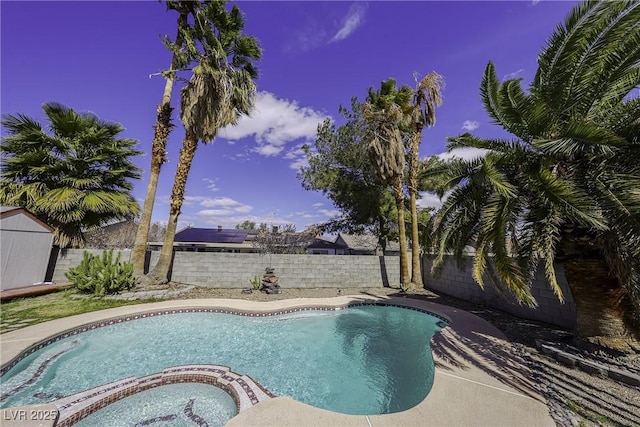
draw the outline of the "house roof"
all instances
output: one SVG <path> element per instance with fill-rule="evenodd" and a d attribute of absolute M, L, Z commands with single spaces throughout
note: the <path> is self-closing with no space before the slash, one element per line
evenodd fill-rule
<path fill-rule="evenodd" d="M 316 238 L 311 244 L 307 246 L 307 249 L 344 249 L 347 247 L 339 243 L 328 241 L 320 238 Z"/>
<path fill-rule="evenodd" d="M 254 239 L 258 232 L 257 230 L 229 229 L 191 228 L 187 228 L 175 234 L 175 242 L 187 242 L 210 243 L 239 244 L 254 240 Z"/>
<path fill-rule="evenodd" d="M 363 251 L 375 251 L 378 245 L 378 239 L 375 235 L 369 234 L 359 235 L 353 234 L 339 233 L 337 240 L 341 238 L 345 243 L 349 249 Z M 388 241 L 386 249 L 388 251 L 399 251 L 399 243 L 394 241 Z"/>

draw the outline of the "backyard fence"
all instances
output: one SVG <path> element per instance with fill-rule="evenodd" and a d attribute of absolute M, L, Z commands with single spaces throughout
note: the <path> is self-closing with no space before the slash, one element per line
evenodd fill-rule
<path fill-rule="evenodd" d="M 269 266 L 273 267 L 282 288 L 370 288 L 390 286 L 399 287 L 399 256 L 345 255 L 324 255 L 282 254 L 264 255 L 248 253 L 227 253 L 175 251 L 170 280 L 175 282 L 215 288 L 239 288 L 250 287 L 249 280 L 256 275 L 261 276 Z M 536 309 L 523 306 L 507 296 L 501 296 L 488 281 L 484 291 L 475 283 L 471 274 L 471 256 L 467 262 L 467 269 L 460 270 L 452 257 L 445 262 L 441 276 L 435 278 L 430 275 L 432 261 L 425 257 L 423 261 L 423 280 L 426 288 L 465 300 L 493 307 L 523 318 L 542 321 L 570 329 L 575 328 L 576 317 L 575 308 L 561 266 L 557 266 L 559 284 L 563 290 L 566 300 L 562 305 L 551 290 L 541 268 L 533 281 L 531 290 L 539 305 Z M 83 250 L 60 250 L 53 274 L 53 280 L 57 282 L 67 282 L 64 273 L 81 262 Z M 149 265 L 153 268 L 159 255 L 159 251 L 153 251 L 148 254 Z M 121 260 L 126 261 L 130 259 L 131 250 L 121 250 L 113 253 L 122 252 Z M 103 250 L 87 250 L 94 254 L 100 254 Z"/>

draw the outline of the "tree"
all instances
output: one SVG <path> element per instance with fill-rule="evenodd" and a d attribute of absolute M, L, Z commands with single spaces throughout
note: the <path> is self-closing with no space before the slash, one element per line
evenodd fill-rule
<path fill-rule="evenodd" d="M 256 223 L 252 221 L 248 220 L 245 220 L 244 222 L 235 226 L 236 229 L 251 230 L 255 230 L 256 228 Z"/>
<path fill-rule="evenodd" d="M 177 224 L 184 198 L 188 174 L 200 139 L 205 143 L 214 139 L 219 129 L 228 125 L 235 124 L 240 116 L 249 114 L 253 107 L 256 88 L 254 80 L 258 75 L 254 62 L 262 56 L 256 38 L 243 35 L 244 20 L 238 7 L 234 5 L 230 11 L 225 10 L 224 1 L 212 1 L 196 11 L 193 26 L 188 29 L 191 38 L 200 42 L 185 46 L 190 55 L 198 58 L 198 64 L 193 70 L 193 75 L 181 91 L 181 118 L 185 132 L 171 195 L 169 218 L 162 248 L 156 265 L 145 281 L 147 283 L 166 282 L 171 261 Z"/>
<path fill-rule="evenodd" d="M 417 202 L 419 187 L 419 171 L 420 167 L 419 150 L 422 138 L 423 128 L 435 125 L 436 119 L 435 110 L 442 102 L 441 92 L 444 86 L 444 80 L 442 76 L 432 71 L 417 82 L 416 87 L 413 93 L 412 108 L 408 109 L 411 130 L 409 155 L 409 168 L 408 187 L 410 198 L 411 226 L 412 264 L 411 282 L 421 288 L 423 285 L 422 281 L 420 257 L 419 219 L 417 208 Z"/>
<path fill-rule="evenodd" d="M 150 231 L 152 214 L 157 190 L 158 181 L 162 165 L 167 161 L 166 147 L 169 134 L 174 125 L 171 120 L 172 108 L 170 104 L 174 84 L 176 77 L 176 71 L 184 69 L 194 58 L 190 57 L 187 51 L 182 48 L 186 38 L 188 43 L 194 43 L 187 29 L 189 25 L 189 15 L 193 16 L 196 9 L 202 5 L 199 1 L 189 0 L 180 1 L 174 0 L 166 0 L 167 10 L 174 10 L 178 12 L 176 41 L 172 44 L 169 39 L 165 38 L 164 43 L 172 49 L 173 53 L 170 68 L 162 74 L 166 77 L 166 81 L 161 102 L 157 108 L 157 116 L 151 153 L 151 163 L 149 173 L 149 179 L 142 211 L 136 234 L 134 246 L 131 256 L 131 260 L 134 270 L 134 275 L 139 276 L 143 274 L 146 249 Z"/>
<path fill-rule="evenodd" d="M 261 254 L 302 254 L 307 253 L 307 247 L 315 240 L 318 230 L 316 227 L 311 227 L 301 232 L 296 232 L 296 227 L 292 224 L 288 224 L 281 227 L 274 226 L 271 231 L 267 230 L 260 230 L 252 244 Z"/>
<path fill-rule="evenodd" d="M 368 159 L 366 141 L 367 123 L 362 116 L 362 104 L 354 97 L 351 101 L 351 111 L 340 105 L 339 112 L 346 122 L 338 127 L 328 119 L 319 125 L 314 150 L 307 146 L 303 146 L 309 166 L 301 168 L 298 174 L 298 178 L 306 190 L 319 190 L 332 201 L 342 214 L 340 218 L 319 225 L 324 232 L 334 232 L 343 231 L 351 233 L 371 232 L 377 235 L 383 249 L 388 241 L 396 238 L 395 210 L 394 201 L 388 185 L 379 179 L 374 166 Z"/>
<path fill-rule="evenodd" d="M 640 347 L 631 337 L 640 333 L 640 118 L 640 97 L 631 94 L 640 84 L 640 2 L 584 2 L 575 8 L 549 39 L 538 60 L 539 68 L 527 94 L 521 89 L 520 80 L 499 81 L 492 63 L 487 65 L 481 85 L 481 93 L 486 109 L 495 122 L 515 136 L 513 140 L 482 139 L 466 134 L 450 139 L 449 148 L 474 147 L 491 150 L 485 157 L 469 161 L 456 160 L 443 167 L 434 167 L 427 175 L 444 174 L 450 185 L 442 185 L 440 190 L 453 189 L 434 219 L 435 249 L 440 252 L 433 267 L 442 266 L 444 252 L 451 251 L 461 260 L 464 245 L 471 243 L 476 249 L 473 265 L 473 277 L 482 287 L 486 274 L 499 289 L 510 291 L 522 303 L 535 307 L 536 302 L 530 291 L 530 284 L 539 263 L 543 264 L 550 286 L 562 301 L 563 294 L 557 282 L 555 262 L 562 265 L 577 311 L 577 335 L 595 342 L 628 350 L 630 346 Z"/>
<path fill-rule="evenodd" d="M 134 220 L 129 220 L 120 222 L 93 229 L 89 231 L 85 234 L 86 244 L 86 248 L 103 249 L 129 249 L 134 247 L 136 235 L 136 231 L 139 227 L 138 221 Z M 162 240 L 164 235 L 164 225 L 158 222 L 151 223 L 148 239 L 149 242 L 156 242 Z"/>
<path fill-rule="evenodd" d="M 406 129 L 406 119 L 403 107 L 409 104 L 413 91 L 405 85 L 398 90 L 394 78 L 382 82 L 380 90 L 369 89 L 367 98 L 363 108 L 363 116 L 369 125 L 369 131 L 367 137 L 367 146 L 370 157 L 377 167 L 376 171 L 381 180 L 391 185 L 398 215 L 398 237 L 400 248 L 400 266 L 401 274 L 400 281 L 403 286 L 409 283 L 409 279 L 404 212 L 404 201 L 405 197 L 403 185 L 406 147 L 402 134 Z"/>
<path fill-rule="evenodd" d="M 139 170 L 132 162 L 131 157 L 142 154 L 133 148 L 137 142 L 131 139 L 120 138 L 119 134 L 125 129 L 119 124 L 106 122 L 89 113 L 79 113 L 58 103 L 45 103 L 43 109 L 49 121 L 50 132 L 45 131 L 42 125 L 33 119 L 20 114 L 3 116 L 2 124 L 9 135 L 2 138 L 2 179 L 0 183 L 0 203 L 24 207 L 54 228 L 55 243 L 61 247 L 83 247 L 85 242 L 84 231 L 115 221 L 133 218 L 139 211 L 139 206 L 130 193 L 132 186 L 131 179 L 140 179 Z"/>

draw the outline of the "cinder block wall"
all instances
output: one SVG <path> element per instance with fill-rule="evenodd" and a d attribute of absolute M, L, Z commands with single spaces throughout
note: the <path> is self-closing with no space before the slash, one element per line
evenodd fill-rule
<path fill-rule="evenodd" d="M 59 283 L 64 283 L 69 281 L 65 276 L 65 274 L 70 268 L 75 267 L 80 264 L 83 258 L 83 252 L 88 252 L 94 255 L 102 256 L 103 250 L 99 249 L 64 249 L 59 252 L 54 271 L 52 281 Z M 118 253 L 121 253 L 121 261 L 126 262 L 130 260 L 131 250 L 125 249 L 127 250 L 114 250 L 114 259 Z"/>
<path fill-rule="evenodd" d="M 299 288 L 380 287 L 384 285 L 399 286 L 399 258 L 395 256 L 386 256 L 382 258 L 375 256 L 309 255 L 269 255 L 233 253 L 181 252 L 175 252 L 171 281 L 220 288 L 241 288 L 250 286 L 249 280 L 256 275 L 263 275 L 266 267 L 273 267 L 282 287 Z M 155 265 L 157 254 L 153 252 L 150 265 Z M 388 280 L 386 284 L 383 279 L 385 269 Z"/>
<path fill-rule="evenodd" d="M 484 291 L 472 278 L 472 257 L 468 258 L 464 270 L 459 269 L 453 257 L 447 257 L 441 275 L 435 279 L 431 274 L 432 260 L 425 257 L 423 261 L 423 278 L 426 288 L 465 300 L 490 306 L 522 318 L 542 321 L 568 329 L 574 329 L 576 325 L 576 317 L 575 306 L 561 265 L 556 265 L 557 279 L 565 298 L 565 303 L 561 304 L 551 289 L 545 276 L 543 268 L 539 268 L 533 282 L 531 291 L 539 306 L 535 309 L 518 304 L 509 294 L 507 298 L 500 295 L 487 277 L 485 281 Z"/>
<path fill-rule="evenodd" d="M 177 251 L 175 255 L 172 269 L 171 280 L 175 282 L 215 288 L 241 288 L 250 286 L 249 280 L 255 276 L 264 274 L 266 267 L 273 266 L 281 287 L 300 288 L 321 288 L 399 286 L 399 256 L 375 256 L 311 255 L 268 255 L 232 253 L 195 252 Z M 63 274 L 70 268 L 81 263 L 83 250 L 67 250 L 65 255 L 60 254 L 54 273 L 54 281 L 67 281 Z M 151 252 L 150 269 L 157 263 L 159 251 Z M 122 261 L 129 261 L 130 251 L 122 251 Z M 88 250 L 92 253 L 101 254 L 102 250 Z"/>

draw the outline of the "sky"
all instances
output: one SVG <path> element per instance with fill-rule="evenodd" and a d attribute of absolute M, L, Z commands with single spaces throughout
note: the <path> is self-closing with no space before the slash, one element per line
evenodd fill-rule
<path fill-rule="evenodd" d="M 379 87 L 381 81 L 393 77 L 400 84 L 415 86 L 414 75 L 422 76 L 434 70 L 445 77 L 442 106 L 436 111 L 437 125 L 424 131 L 420 157 L 432 155 L 465 157 L 479 155 L 471 150 L 445 154 L 446 139 L 468 131 L 480 137 L 509 137 L 487 116 L 479 95 L 479 84 L 488 61 L 494 61 L 499 78 L 521 78 L 526 89 L 537 70 L 537 57 L 552 32 L 577 2 L 573 1 L 524 0 L 518 1 L 324 1 L 237 1 L 245 17 L 245 34 L 256 36 L 263 50 L 255 109 L 251 116 L 239 119 L 238 126 L 222 129 L 215 140 L 198 148 L 188 180 L 180 226 L 232 228 L 246 220 L 272 225 L 293 224 L 300 230 L 340 215 L 330 200 L 318 192 L 305 191 L 296 175 L 306 161 L 299 147 L 306 143 L 313 147 L 318 123 L 328 118 L 340 125 L 339 105 L 349 106 L 352 96 L 364 101 L 369 87 Z M 21 113 L 46 124 L 41 107 L 44 102 L 59 102 L 81 112 L 90 111 L 103 120 L 120 123 L 126 129 L 120 136 L 137 140 L 139 150 L 150 153 L 157 107 L 166 81 L 158 73 L 170 65 L 171 54 L 160 41 L 161 36 L 176 37 L 176 14 L 157 1 L 0 1 L 0 6 L 0 110 L 3 115 Z M 179 91 L 175 89 L 173 98 L 175 127 L 168 141 L 169 162 L 163 166 L 152 220 L 166 222 L 170 210 L 168 205 L 184 129 L 179 121 Z M 133 159 L 143 171 L 142 179 L 134 182 L 133 194 L 142 206 L 148 180 L 149 154 Z M 441 203 L 434 195 L 424 194 L 419 206 L 437 206 Z"/>

